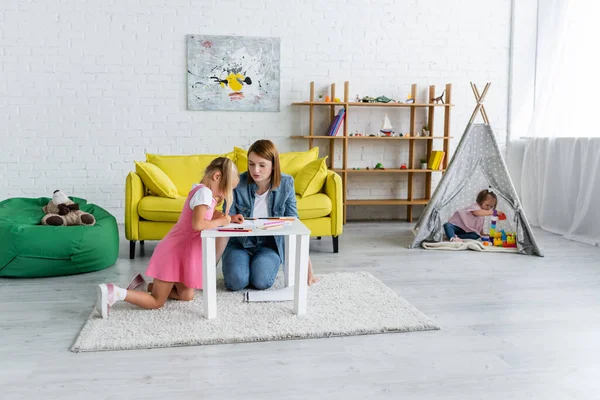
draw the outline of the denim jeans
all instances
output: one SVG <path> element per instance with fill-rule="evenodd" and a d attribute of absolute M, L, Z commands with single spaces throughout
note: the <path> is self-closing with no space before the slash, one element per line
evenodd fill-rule
<path fill-rule="evenodd" d="M 273 285 L 281 263 L 280 257 L 275 247 L 275 244 L 272 237 L 256 237 L 255 245 L 251 247 L 244 247 L 238 244 L 229 243 L 222 257 L 222 267 L 226 287 L 233 291 L 238 291 L 250 286 L 260 290 L 268 289 Z"/>
<path fill-rule="evenodd" d="M 466 232 L 461 228 L 457 226 L 450 223 L 446 223 L 443 227 L 446 235 L 449 240 L 455 236 L 459 237 L 461 239 L 472 239 L 476 240 L 480 238 L 478 234 L 474 232 Z"/>

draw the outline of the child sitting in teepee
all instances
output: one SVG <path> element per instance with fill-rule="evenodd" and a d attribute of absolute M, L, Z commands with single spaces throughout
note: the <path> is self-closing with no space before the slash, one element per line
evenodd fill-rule
<path fill-rule="evenodd" d="M 496 208 L 497 202 L 497 197 L 491 188 L 480 191 L 476 198 L 476 202 L 465 208 L 459 210 L 454 213 L 443 227 L 446 235 L 450 241 L 462 241 L 462 239 L 480 239 L 480 236 L 484 234 L 483 231 L 485 216 L 491 216 Z M 500 218 L 504 218 L 505 214 L 499 210 L 497 213 Z"/>

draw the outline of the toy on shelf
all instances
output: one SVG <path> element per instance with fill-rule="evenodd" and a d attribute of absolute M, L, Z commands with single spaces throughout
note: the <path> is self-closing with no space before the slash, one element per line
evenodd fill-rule
<path fill-rule="evenodd" d="M 375 102 L 375 98 L 368 96 L 364 96 L 361 100 L 361 102 L 366 103 L 373 103 Z"/>
<path fill-rule="evenodd" d="M 387 115 L 388 114 L 385 114 L 384 121 L 380 130 L 381 135 L 386 137 L 390 137 L 393 135 L 394 131 L 390 121 Z"/>
<path fill-rule="evenodd" d="M 402 163 L 400 167 L 400 169 L 407 169 L 407 165 L 404 163 Z"/>
<path fill-rule="evenodd" d="M 438 102 L 444 103 L 443 98 L 443 97 L 445 93 L 445 89 L 440 96 L 433 98 L 430 99 L 431 103 L 440 103 Z"/>
<path fill-rule="evenodd" d="M 338 103 L 342 101 L 340 99 L 336 97 L 336 99 L 335 97 L 333 101 L 335 102 L 339 102 Z"/>
<path fill-rule="evenodd" d="M 405 103 L 410 104 L 411 104 L 415 103 L 415 99 L 412 96 L 412 94 L 409 94 L 407 99 L 406 99 Z"/>
<path fill-rule="evenodd" d="M 375 99 L 375 102 L 380 103 L 385 103 L 394 102 L 394 100 L 386 97 L 387 96 L 380 96 Z"/>
<path fill-rule="evenodd" d="M 379 170 L 385 170 L 385 169 L 382 164 L 383 163 L 377 163 L 374 169 Z"/>
<path fill-rule="evenodd" d="M 329 95 L 325 96 L 325 102 L 331 102 L 331 99 Z"/>

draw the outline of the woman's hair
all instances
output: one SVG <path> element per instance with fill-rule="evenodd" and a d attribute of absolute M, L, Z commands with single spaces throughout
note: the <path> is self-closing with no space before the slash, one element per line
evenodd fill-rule
<path fill-rule="evenodd" d="M 253 153 L 262 158 L 272 162 L 271 189 L 275 189 L 280 185 L 281 179 L 281 172 L 279 154 L 277 149 L 273 143 L 269 140 L 258 140 L 251 145 L 248 151 L 248 154 Z M 250 173 L 248 173 L 248 183 L 255 183 Z"/>
<path fill-rule="evenodd" d="M 222 204 L 225 200 L 228 208 L 231 206 L 233 199 L 233 193 L 234 183 L 238 173 L 236 166 L 231 159 L 224 157 L 217 157 L 206 167 L 204 178 L 208 177 L 212 178 L 215 172 L 221 172 L 222 177 L 219 184 L 219 188 L 223 194 L 223 198 L 219 201 L 218 206 Z M 229 210 L 226 209 L 227 215 Z"/>
<path fill-rule="evenodd" d="M 498 201 L 497 197 L 495 193 L 486 189 L 484 189 L 478 193 L 476 200 L 477 204 L 481 205 L 486 199 L 488 196 L 492 197 L 495 201 L 494 209 L 496 208 Z"/>

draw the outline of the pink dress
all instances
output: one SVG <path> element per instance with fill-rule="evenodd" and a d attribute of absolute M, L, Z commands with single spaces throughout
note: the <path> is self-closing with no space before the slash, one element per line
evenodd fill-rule
<path fill-rule="evenodd" d="M 475 202 L 469 206 L 463 209 L 456 211 L 451 217 L 448 222 L 463 229 L 466 232 L 474 232 L 481 235 L 485 221 L 485 217 L 481 216 L 477 216 L 472 213 L 472 211 L 482 210 L 478 203 Z"/>
<path fill-rule="evenodd" d="M 202 289 L 202 248 L 200 232 L 192 229 L 193 210 L 189 207 L 190 201 L 196 193 L 203 185 L 197 185 L 189 193 L 179 219 L 166 236 L 157 244 L 146 271 L 146 276 L 168 282 L 182 283 L 189 288 Z M 206 220 L 211 220 L 216 205 L 216 201 L 211 196 L 212 202 L 205 215 Z"/>

